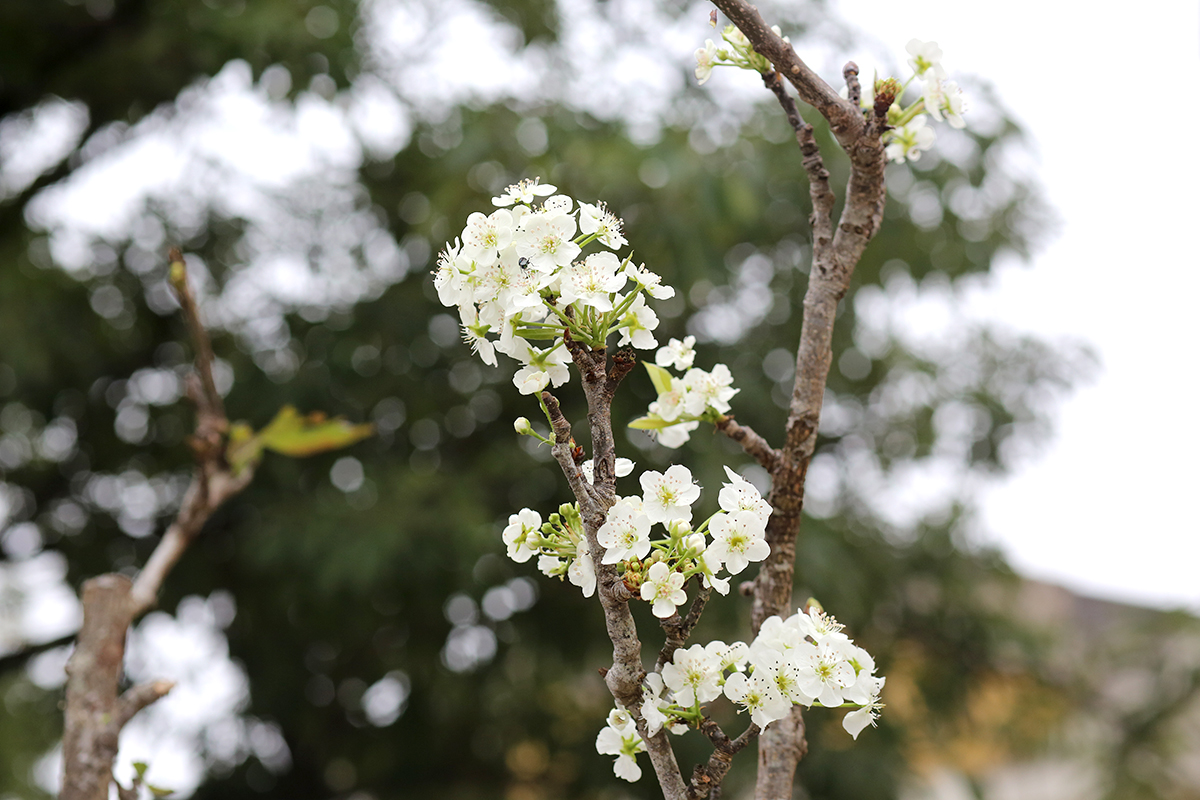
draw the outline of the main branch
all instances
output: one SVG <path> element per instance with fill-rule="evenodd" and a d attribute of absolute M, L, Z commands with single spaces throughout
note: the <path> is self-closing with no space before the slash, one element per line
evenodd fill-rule
<path fill-rule="evenodd" d="M 802 509 L 806 474 L 815 449 L 822 402 L 832 358 L 833 328 L 838 304 L 847 294 L 856 264 L 880 225 L 885 200 L 883 135 L 888 104 L 877 98 L 874 115 L 864 115 L 859 106 L 858 67 L 849 63 L 843 73 L 851 100 L 844 99 L 802 61 L 790 44 L 774 33 L 753 6 L 741 0 L 712 0 L 742 32 L 756 52 L 768 58 L 775 70 L 763 75 L 764 83 L 775 95 L 794 130 L 810 185 L 813 252 L 796 363 L 795 377 L 783 445 L 771 471 L 772 487 L 768 499 L 773 509 L 765 535 L 772 552 L 762 564 L 753 587 L 752 627 L 755 633 L 770 615 L 788 616 L 792 606 L 796 543 Z M 794 707 L 791 714 L 768 727 L 760 737 L 756 798 L 767 800 L 791 797 L 796 765 L 807 749 L 800 707 Z M 850 162 L 851 172 L 844 209 L 835 230 L 832 213 L 834 198 L 812 127 L 803 121 L 781 78 L 788 80 L 802 100 L 821 113 Z"/>

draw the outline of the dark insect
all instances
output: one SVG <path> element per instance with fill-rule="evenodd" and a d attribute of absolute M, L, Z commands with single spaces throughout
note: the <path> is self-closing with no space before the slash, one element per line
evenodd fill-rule
<path fill-rule="evenodd" d="M 521 257 L 518 262 L 519 266 L 523 268 L 528 267 L 529 263 L 529 259 L 525 257 Z"/>

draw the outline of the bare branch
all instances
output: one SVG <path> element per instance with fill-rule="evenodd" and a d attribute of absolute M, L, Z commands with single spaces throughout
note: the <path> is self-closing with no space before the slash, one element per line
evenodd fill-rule
<path fill-rule="evenodd" d="M 780 452 L 774 448 L 762 437 L 749 427 L 736 422 L 732 415 L 723 415 L 715 422 L 715 427 L 731 439 L 741 445 L 748 455 L 752 457 L 764 468 L 769 472 L 773 472 L 777 465 L 780 457 Z"/>
<path fill-rule="evenodd" d="M 861 86 L 858 79 L 859 69 L 855 62 L 849 61 L 843 69 L 843 77 L 845 81 L 847 89 L 847 100 L 856 107 L 859 107 L 861 103 Z"/>
<path fill-rule="evenodd" d="M 229 426 L 212 372 L 213 352 L 188 282 L 185 264 L 178 249 L 171 250 L 171 277 L 196 350 L 196 374 L 187 381 L 188 394 L 197 407 L 196 431 L 190 441 L 197 460 L 195 472 L 175 520 L 170 525 L 135 582 L 113 573 L 85 581 L 82 592 L 84 619 L 68 668 L 63 747 L 63 800 L 103 800 L 108 797 L 119 731 L 138 711 L 166 694 L 173 684 L 165 680 L 138 686 L 117 697 L 127 630 L 135 619 L 154 606 L 165 578 L 217 508 L 251 482 L 253 469 L 248 467 L 235 477 L 225 460 L 225 434 Z M 137 793 L 134 789 L 117 788 L 120 794 Z"/>
<path fill-rule="evenodd" d="M 119 731 L 136 713 L 165 696 L 175 685 L 173 681 L 160 680 L 149 683 L 138 684 L 122 694 L 118 700 L 114 723 Z"/>
<path fill-rule="evenodd" d="M 730 740 L 717 723 L 706 715 L 701 721 L 700 729 L 714 745 L 714 751 L 706 763 L 695 767 L 688 789 L 688 800 L 701 800 L 706 797 L 716 797 L 719 793 L 721 784 L 731 765 L 733 757 L 742 750 L 760 734 L 760 727 L 752 722 L 745 731 L 734 740 Z"/>
<path fill-rule="evenodd" d="M 215 359 L 208 335 L 202 324 L 198 307 L 188 280 L 183 254 L 178 248 L 172 248 L 169 253 L 170 261 L 170 282 L 176 294 L 195 349 L 196 367 L 204 388 L 204 403 L 200 410 L 216 417 L 225 418 L 222 398 L 216 388 L 212 368 Z"/>
<path fill-rule="evenodd" d="M 154 606 L 164 580 L 191 542 L 198 536 L 209 517 L 225 500 L 244 489 L 253 478 L 253 468 L 247 467 L 242 474 L 236 477 L 224 469 L 216 471 L 209 480 L 204 473 L 205 466 L 201 465 L 194 476 L 176 518 L 166 531 L 134 583 L 131 595 L 133 619 L 137 618 Z"/>

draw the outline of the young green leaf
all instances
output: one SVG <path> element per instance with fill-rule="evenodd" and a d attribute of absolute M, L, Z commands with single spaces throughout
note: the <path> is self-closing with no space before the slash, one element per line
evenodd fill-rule
<path fill-rule="evenodd" d="M 293 406 L 287 405 L 281 409 L 273 420 L 256 435 L 262 447 L 288 456 L 301 457 L 349 446 L 373 434 L 375 428 L 370 424 L 353 424 L 343 418 L 329 418 L 322 412 L 315 412 L 302 416 Z"/>
<path fill-rule="evenodd" d="M 656 391 L 660 395 L 670 391 L 672 380 L 672 375 L 668 370 L 648 362 L 643 362 L 649 374 Z"/>

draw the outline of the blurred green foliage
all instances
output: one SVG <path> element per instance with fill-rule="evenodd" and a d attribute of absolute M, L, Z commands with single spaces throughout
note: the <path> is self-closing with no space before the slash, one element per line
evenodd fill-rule
<path fill-rule="evenodd" d="M 168 582 L 161 607 L 222 587 L 233 594 L 238 612 L 227 632 L 232 655 L 251 678 L 249 714 L 280 726 L 292 763 L 282 771 L 254 757 L 214 769 L 196 797 L 359 797 L 516 798 L 657 796 L 651 781 L 620 785 L 592 745 L 610 701 L 595 670 L 609 661 L 600 613 L 577 590 L 505 560 L 498 534 L 508 514 L 526 505 L 548 513 L 568 496 L 547 451 L 518 446 L 509 422 L 533 409 L 509 384 L 510 368 L 489 369 L 472 357 L 431 289 L 429 255 L 509 181 L 536 174 L 579 199 L 600 198 L 625 218 L 636 255 L 683 291 L 662 307 L 660 339 L 708 330 L 697 364 L 728 362 L 742 391 L 733 404 L 738 418 L 777 441 L 790 386 L 787 353 L 797 342 L 807 266 L 809 195 L 794 140 L 776 107 L 755 110 L 729 147 L 704 146 L 686 126 L 667 126 L 655 142 L 632 142 L 622 125 L 549 103 L 537 108 L 479 104 L 417 123 L 410 146 L 360 168 L 361 200 L 410 252 L 422 252 L 405 278 L 352 307 L 303 308 L 286 319 L 294 370 L 263 370 L 261 354 L 245 337 L 215 332 L 214 349 L 233 371 L 228 414 L 260 428 L 285 403 L 375 423 L 378 434 L 347 451 L 361 467 L 337 478 L 341 452 L 299 461 L 266 456 L 251 487 L 217 514 Z M 1041 694 L 1056 678 L 1042 671 L 1038 638 L 1015 622 L 1007 604 L 1019 583 L 997 554 L 967 543 L 970 497 L 955 497 L 926 517 L 898 523 L 881 510 L 855 472 L 863 457 L 886 471 L 949 451 L 962 470 L 1003 471 L 1015 454 L 1044 436 L 1048 404 L 1086 368 L 1086 357 L 1013 336 L 965 329 L 946 357 L 911 345 L 877 320 L 888 296 L 945 291 L 1009 253 L 1028 254 L 1046 216 L 1033 186 L 1001 171 L 1000 153 L 1022 141 L 1015 124 L 998 115 L 995 126 L 959 137 L 955 155 L 893 169 L 885 225 L 856 271 L 855 286 L 875 304 L 847 299 L 836 332 L 829 418 L 818 451 L 843 479 L 833 498 L 805 520 L 798 551 L 797 596 L 817 596 L 877 658 L 896 698 L 879 725 L 851 748 L 834 711 L 809 714 L 810 754 L 798 772 L 808 797 L 892 797 L 904 776 L 977 703 L 981 685 L 1018 686 L 1012 708 L 1049 707 L 1044 726 L 1014 726 L 995 734 L 1002 754 L 1037 746 L 1060 712 Z M 30 199 L 81 166 L 76 153 L 0 205 L 0 405 L 22 411 L 31 438 L 56 420 L 71 420 L 79 444 L 63 460 L 31 457 L 1 476 L 21 492 L 20 519 L 36 521 L 45 547 L 66 556 L 70 582 L 144 562 L 156 540 L 86 494 L 95 475 L 186 475 L 191 412 L 183 402 L 136 402 L 132 376 L 181 371 L 188 362 L 182 321 L 146 302 L 168 266 L 133 270 L 133 234 L 105 242 L 119 256 L 112 272 L 72 278 L 48 262 L 44 239 L 23 214 Z M 230 59 L 244 59 L 257 79 L 271 64 L 287 67 L 294 95 L 320 74 L 347 88 L 366 68 L 355 45 L 355 3 L 300 1 L 10 0 L 0 8 L 0 116 L 21 114 L 50 94 L 87 104 L 86 137 L 111 125 L 127 126 Z M 12 668 L 0 678 L 0 795 L 39 796 L 29 769 L 59 736 L 58 689 L 40 689 Z M 185 229 L 151 206 L 170 240 L 201 259 L 221 286 L 244 266 L 246 221 L 210 211 L 204 226 Z M 647 469 L 686 457 L 703 486 L 719 486 L 722 464 L 748 464 L 735 445 L 700 431 L 684 453 L 669 453 L 635 434 L 618 446 Z M 530 43 L 554 42 L 560 21 L 553 3 L 509 1 L 493 5 Z M 364 688 L 398 670 L 410 681 L 402 715 L 381 728 L 363 716 Z M 746 600 L 735 595 L 710 605 L 697 638 L 745 638 Z M 466 665 L 447 656 L 447 640 L 470 629 L 496 642 L 495 652 Z M 640 370 L 618 398 L 614 419 L 633 420 L 654 394 Z M 536 603 L 526 610 L 494 611 L 484 597 L 514 585 L 536 587 Z M 99 286 L 117 288 L 126 309 L 119 325 L 93 311 Z M 531 117 L 546 130 L 545 150 L 534 156 L 519 132 Z M 818 128 L 837 187 L 847 170 L 825 129 Z M 708 752 L 694 736 L 677 745 L 685 771 Z M 973 201 L 998 177 L 1010 184 L 983 213 Z M 731 773 L 731 792 L 753 780 L 752 756 Z M 583 419 L 582 397 L 560 391 L 568 416 Z M 949 445 L 944 418 L 969 419 Z M 649 650 L 655 639 L 651 618 L 638 609 Z"/>

